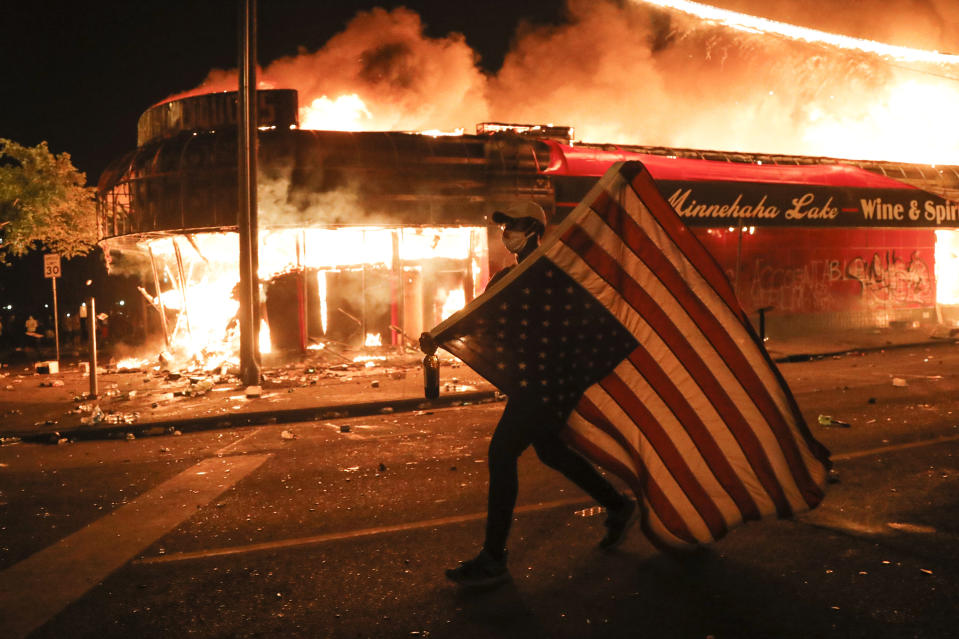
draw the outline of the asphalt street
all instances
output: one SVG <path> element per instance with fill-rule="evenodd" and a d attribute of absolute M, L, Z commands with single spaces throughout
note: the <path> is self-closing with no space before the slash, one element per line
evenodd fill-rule
<path fill-rule="evenodd" d="M 597 551 L 603 516 L 583 494 L 528 453 L 521 460 L 519 505 L 510 542 L 511 583 L 493 592 L 462 592 L 446 582 L 441 572 L 475 553 L 482 538 L 488 437 L 503 404 L 496 402 L 200 431 L 132 439 L 81 440 L 61 445 L 13 442 L 0 448 L 0 613 L 7 636 L 62 637 L 164 636 L 231 637 L 951 637 L 959 604 L 959 487 L 959 346 L 944 344 L 781 363 L 781 369 L 815 435 L 832 450 L 836 471 L 823 505 L 793 520 L 751 523 L 736 529 L 701 556 L 683 563 L 659 554 L 637 531 L 614 554 Z"/>

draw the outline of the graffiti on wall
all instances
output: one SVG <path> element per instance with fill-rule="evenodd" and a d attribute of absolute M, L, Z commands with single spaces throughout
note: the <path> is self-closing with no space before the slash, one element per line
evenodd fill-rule
<path fill-rule="evenodd" d="M 812 260 L 800 266 L 786 267 L 760 259 L 756 259 L 750 289 L 752 304 L 756 307 L 772 306 L 780 312 L 808 312 L 828 309 L 830 304 L 830 283 L 836 280 L 837 264 L 832 260 Z M 842 271 L 838 269 L 838 279 L 842 278 Z"/>
<path fill-rule="evenodd" d="M 890 304 L 904 305 L 932 303 L 934 299 L 934 283 L 928 267 L 920 257 L 918 251 L 914 251 L 907 262 L 896 256 L 895 252 L 887 252 L 884 260 L 878 253 L 874 253 L 871 261 L 867 263 L 859 256 L 847 264 L 846 275 L 860 283 L 863 300 L 869 306 Z"/>
<path fill-rule="evenodd" d="M 903 306 L 933 304 L 935 288 L 931 270 L 921 258 L 918 251 L 914 251 L 907 262 L 896 255 L 894 251 L 887 251 L 884 256 L 876 251 L 868 261 L 860 255 L 852 258 L 810 260 L 799 266 L 786 266 L 760 258 L 755 260 L 749 283 L 747 305 L 757 308 L 771 306 L 782 312 L 790 313 L 832 311 L 850 307 L 850 302 L 870 308 L 881 305 Z M 858 292 L 853 292 L 849 287 L 851 282 L 858 285 Z M 735 280 L 732 272 L 729 279 Z"/>

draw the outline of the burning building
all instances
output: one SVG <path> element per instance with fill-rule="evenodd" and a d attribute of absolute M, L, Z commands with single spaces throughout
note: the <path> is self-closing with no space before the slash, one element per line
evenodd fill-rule
<path fill-rule="evenodd" d="M 261 286 L 261 350 L 299 351 L 332 343 L 353 347 L 377 343 L 398 348 L 482 292 L 490 275 L 510 261 L 488 216 L 496 209 L 530 198 L 542 205 L 554 222 L 561 221 L 613 162 L 636 159 L 646 163 L 663 193 L 728 273 L 747 312 L 771 308 L 767 333 L 887 325 L 891 322 L 940 321 L 944 304 L 959 301 L 959 283 L 952 280 L 959 244 L 948 229 L 959 226 L 959 167 L 876 162 L 573 142 L 570 128 L 482 123 L 474 135 L 304 130 L 297 125 L 297 93 L 291 89 L 258 91 L 259 278 Z M 154 105 L 139 118 L 137 147 L 111 164 L 99 181 L 99 234 L 113 269 L 136 265 L 143 277 L 142 293 L 154 310 L 154 324 L 172 354 L 218 364 L 236 351 L 237 217 L 236 93 L 214 93 Z"/>

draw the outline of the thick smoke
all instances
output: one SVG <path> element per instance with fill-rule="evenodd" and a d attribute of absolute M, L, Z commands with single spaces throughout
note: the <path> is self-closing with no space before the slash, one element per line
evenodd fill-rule
<path fill-rule="evenodd" d="M 425 36 L 418 14 L 406 9 L 360 12 L 343 31 L 317 50 L 278 60 L 262 69 L 263 85 L 298 89 L 302 116 L 314 100 L 356 94 L 367 107 L 359 122 L 366 130 L 472 129 L 483 120 L 574 126 L 577 138 L 586 141 L 897 160 L 959 163 L 959 134 L 942 123 L 959 109 L 959 67 L 901 65 L 873 55 L 803 43 L 771 35 L 745 33 L 638 2 L 603 0 L 569 0 L 565 24 L 545 26 L 522 23 L 501 68 L 490 75 L 479 70 L 477 57 L 459 33 L 436 39 Z M 957 7 L 946 0 L 892 0 L 886 3 L 870 2 L 723 0 L 717 4 L 797 24 L 926 48 L 955 48 Z M 213 72 L 201 90 L 234 89 L 235 72 Z M 891 20 L 896 26 L 884 26 L 886 18 L 909 14 L 910 20 Z"/>

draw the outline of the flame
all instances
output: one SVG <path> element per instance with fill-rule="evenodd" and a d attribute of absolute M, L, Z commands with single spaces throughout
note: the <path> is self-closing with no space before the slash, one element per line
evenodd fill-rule
<path fill-rule="evenodd" d="M 461 288 L 457 288 L 449 292 L 443 305 L 441 313 L 441 317 L 444 319 L 461 309 L 466 305 L 466 298 L 465 291 Z"/>
<path fill-rule="evenodd" d="M 325 95 L 314 99 L 309 105 L 299 108 L 300 128 L 345 131 L 359 131 L 364 130 L 364 120 L 368 121 L 372 119 L 372 115 L 361 98 L 355 93 L 341 95 L 332 100 Z"/>
<path fill-rule="evenodd" d="M 860 156 L 918 163 L 951 164 L 956 163 L 959 152 L 948 135 L 942 135 L 943 123 L 950 121 L 959 102 L 959 87 L 916 81 L 906 81 L 888 88 L 885 96 L 875 100 L 864 118 L 825 113 L 819 108 L 810 112 L 804 135 L 805 140 L 825 154 L 839 157 L 848 156 L 850 149 L 855 149 Z M 925 143 L 917 145 L 916 140 L 924 140 Z"/>
<path fill-rule="evenodd" d="M 266 320 L 261 319 L 259 334 L 259 352 L 262 354 L 270 353 L 272 349 L 271 339 L 269 326 Z"/>
<path fill-rule="evenodd" d="M 774 35 L 815 44 L 824 44 L 848 50 L 853 50 L 873 54 L 903 62 L 914 62 L 940 64 L 959 64 L 959 55 L 942 54 L 938 52 L 886 44 L 874 41 L 846 36 L 798 26 L 706 5 L 688 0 L 632 0 L 636 2 L 676 10 L 744 32 Z"/>
<path fill-rule="evenodd" d="M 936 272 L 936 300 L 938 304 L 951 305 L 959 304 L 959 231 L 951 230 L 936 230 L 935 256 Z"/>
<path fill-rule="evenodd" d="M 311 311 L 320 315 L 323 336 L 328 334 L 332 305 L 328 303 L 327 274 L 345 271 L 375 270 L 391 272 L 398 262 L 403 272 L 421 272 L 427 260 L 454 260 L 462 263 L 464 278 L 468 269 L 473 271 L 474 296 L 486 285 L 477 274 L 476 264 L 488 261 L 485 227 L 412 228 L 358 227 L 354 228 L 275 228 L 261 231 L 259 239 L 259 260 L 260 300 L 265 300 L 266 285 L 277 276 L 292 272 L 315 271 L 320 308 Z M 150 297 L 157 312 L 162 308 L 166 316 L 170 355 L 176 366 L 197 366 L 209 371 L 238 362 L 239 342 L 237 284 L 238 241 L 235 233 L 211 233 L 184 236 L 141 239 L 140 248 L 154 257 L 161 289 L 159 295 Z M 272 345 L 270 325 L 265 317 L 260 326 L 259 341 L 261 353 L 270 353 Z M 465 291 L 461 288 L 444 298 L 452 313 L 454 297 L 458 308 L 465 303 Z M 382 346 L 382 331 L 366 335 L 365 347 Z M 384 357 L 365 356 L 358 361 L 381 361 Z M 423 324 L 433 321 L 431 317 L 422 319 Z"/>

